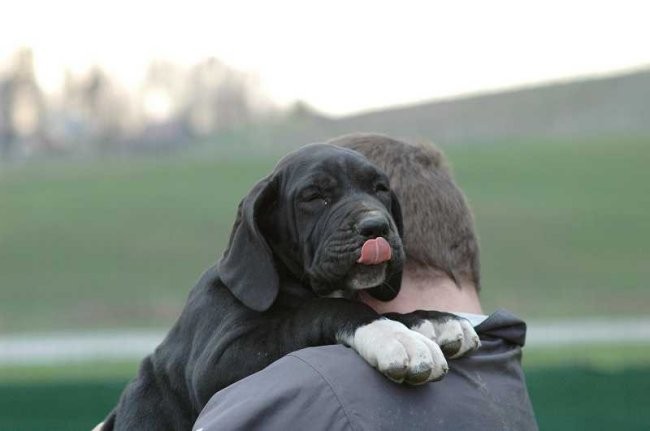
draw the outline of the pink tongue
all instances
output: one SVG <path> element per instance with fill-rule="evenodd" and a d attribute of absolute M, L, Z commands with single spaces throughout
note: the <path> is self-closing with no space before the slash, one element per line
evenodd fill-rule
<path fill-rule="evenodd" d="M 375 265 L 390 260 L 392 253 L 389 243 L 382 237 L 377 237 L 379 238 L 367 240 L 363 245 L 361 251 L 361 255 L 357 262 L 361 264 L 370 265 Z"/>

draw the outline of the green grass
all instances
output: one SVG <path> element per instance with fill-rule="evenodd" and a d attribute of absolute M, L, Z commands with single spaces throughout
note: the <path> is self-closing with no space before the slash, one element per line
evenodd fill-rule
<path fill-rule="evenodd" d="M 0 332 L 118 327 L 167 327 L 173 322 L 191 286 L 205 268 L 217 259 L 225 246 L 238 201 L 256 181 L 271 169 L 278 157 L 255 154 L 250 158 L 194 157 L 97 161 L 86 164 L 41 164 L 0 170 Z M 475 210 L 482 250 L 483 300 L 486 312 L 502 306 L 526 318 L 548 318 L 559 316 L 645 314 L 650 301 L 648 251 L 650 232 L 650 172 L 650 140 L 621 141 L 512 143 L 453 147 L 446 149 L 458 179 Z"/>
<path fill-rule="evenodd" d="M 7 172 L 0 181 L 0 327 L 3 332 L 37 329 L 149 326 L 168 326 L 183 303 L 188 291 L 204 269 L 219 256 L 227 240 L 239 200 L 259 177 L 270 169 L 275 160 L 241 161 L 163 159 L 158 162 L 148 160 L 112 161 L 82 166 L 47 166 Z"/>
<path fill-rule="evenodd" d="M 627 368 L 641 367 L 650 368 L 650 344 L 638 344 L 625 343 L 618 345 L 589 345 L 534 348 L 525 346 L 523 354 L 523 362 L 525 369 L 529 371 L 539 369 L 563 367 L 578 367 L 595 370 L 606 371 L 619 370 Z"/>
<path fill-rule="evenodd" d="M 523 357 L 524 368 L 528 371 L 565 367 L 576 367 L 607 372 L 629 368 L 640 367 L 650 368 L 650 345 L 620 344 L 622 345 L 587 345 L 575 347 L 570 346 L 535 348 L 525 347 Z M 27 366 L 0 366 L 0 382 L 28 384 L 34 382 L 45 382 L 49 383 L 64 382 L 79 382 L 95 380 L 128 379 L 136 375 L 139 360 L 123 360 L 121 361 L 97 361 L 51 365 Z"/>
<path fill-rule="evenodd" d="M 527 384 L 540 429 L 545 430 L 612 429 L 645 430 L 650 426 L 650 412 L 647 408 L 647 390 L 650 384 L 650 367 L 630 367 L 605 370 L 587 367 L 552 367 L 548 368 L 534 368 L 527 371 Z M 119 395 L 127 382 L 127 378 L 108 373 L 94 378 L 70 379 L 14 381 L 0 381 L 0 429 L 17 431 L 40 430 L 67 430 L 90 429 L 105 417 L 118 400 Z"/>
<path fill-rule="evenodd" d="M 139 360 L 124 360 L 111 362 L 99 361 L 94 361 L 75 363 L 31 366 L 0 366 L 0 382 L 15 384 L 48 383 L 71 382 L 80 382 L 100 380 L 126 380 L 135 376 L 138 370 Z"/>
<path fill-rule="evenodd" d="M 650 425 L 650 412 L 647 408 L 647 389 L 650 384 L 650 369 L 629 369 L 607 372 L 577 368 L 541 369 L 528 374 L 528 387 L 538 422 L 542 430 L 622 429 L 627 430 L 647 430 Z M 9 383 L 0 384 L 0 429 L 16 431 L 57 430 L 56 431 L 90 429 L 105 417 L 115 404 L 126 382 L 120 379 L 108 379 L 77 382 L 54 382 L 21 384 Z"/>
<path fill-rule="evenodd" d="M 487 311 L 501 306 L 508 308 L 525 317 L 546 318 L 561 316 L 638 314 L 645 315 L 650 298 L 649 282 L 650 270 L 647 259 L 650 254 L 650 194 L 647 189 L 650 182 L 650 140 L 612 141 L 510 144 L 450 149 L 449 154 L 459 180 L 475 211 L 480 240 L 484 291 L 482 298 Z"/>
<path fill-rule="evenodd" d="M 600 430 L 617 429 L 629 431 L 636 430 L 648 430 L 650 426 L 650 411 L 647 407 L 647 392 L 650 385 L 650 368 L 630 368 L 607 371 L 573 367 L 562 368 L 536 369 L 527 373 L 527 381 L 529 392 L 540 430 Z"/>
<path fill-rule="evenodd" d="M 22 384 L 4 383 L 0 384 L 0 429 L 15 431 L 35 431 L 40 430 L 65 431 L 90 430 L 105 418 L 117 402 L 119 396 L 127 381 L 116 379 L 77 382 L 38 383 Z"/>

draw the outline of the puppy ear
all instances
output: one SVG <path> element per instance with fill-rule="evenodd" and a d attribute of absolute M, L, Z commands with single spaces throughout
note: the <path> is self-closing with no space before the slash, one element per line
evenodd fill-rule
<path fill-rule="evenodd" d="M 394 299 L 398 294 L 401 288 L 402 272 L 402 264 L 400 264 L 399 270 L 390 275 L 386 281 L 381 285 L 377 287 L 369 289 L 368 293 L 375 298 L 382 301 L 389 301 Z M 399 202 L 395 193 L 391 190 L 391 214 L 397 228 L 400 237 L 403 237 L 403 223 L 401 209 Z"/>
<path fill-rule="evenodd" d="M 279 279 L 274 263 L 272 252 L 259 227 L 260 218 L 264 212 L 269 210 L 277 193 L 272 180 L 267 177 L 256 184 L 247 196 L 240 202 L 236 220 L 233 227 L 228 247 L 218 263 L 218 270 L 221 281 L 245 306 L 257 311 L 265 311 L 272 305 L 278 293 L 279 287 Z"/>

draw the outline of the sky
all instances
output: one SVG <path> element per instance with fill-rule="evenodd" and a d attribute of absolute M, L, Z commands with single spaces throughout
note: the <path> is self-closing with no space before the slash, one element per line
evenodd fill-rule
<path fill-rule="evenodd" d="M 589 75 L 598 75 L 650 66 L 650 2 L 610 1 L 411 1 L 388 2 L 359 0 L 297 1 L 282 0 L 264 1 L 126 1 L 58 0 L 54 2 L 23 0 L 3 3 L 0 21 L 0 61 L 6 60 L 20 47 L 29 46 L 34 50 L 37 78 L 46 91 L 52 92 L 61 84 L 65 68 L 81 73 L 94 65 L 102 66 L 128 88 L 137 88 L 151 60 L 165 59 L 187 66 L 213 56 L 229 65 L 255 76 L 264 92 L 282 106 L 299 99 L 327 114 L 342 115 L 394 105 L 413 103 Z"/>

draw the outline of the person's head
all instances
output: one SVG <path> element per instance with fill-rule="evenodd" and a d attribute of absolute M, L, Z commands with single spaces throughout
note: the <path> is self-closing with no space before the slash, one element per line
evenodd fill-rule
<path fill-rule="evenodd" d="M 358 151 L 386 173 L 401 204 L 404 228 L 403 241 L 406 256 L 405 275 L 429 277 L 431 273 L 442 272 L 451 278 L 459 285 L 473 285 L 478 291 L 480 287 L 479 250 L 472 215 L 462 192 L 454 182 L 442 152 L 432 145 L 413 145 L 378 134 L 353 134 L 336 138 L 327 142 Z"/>

